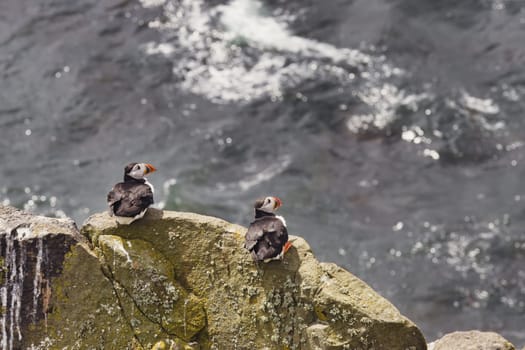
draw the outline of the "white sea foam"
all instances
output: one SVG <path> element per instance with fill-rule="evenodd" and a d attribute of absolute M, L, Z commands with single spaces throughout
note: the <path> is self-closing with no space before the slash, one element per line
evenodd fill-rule
<path fill-rule="evenodd" d="M 277 160 L 267 167 L 257 172 L 252 176 L 247 177 L 237 183 L 242 191 L 245 191 L 263 182 L 268 181 L 277 175 L 281 173 L 288 167 L 291 162 L 291 157 L 287 156 L 283 156 Z"/>
<path fill-rule="evenodd" d="M 286 25 L 271 17 L 262 15 L 262 2 L 251 0 L 235 0 L 226 5 L 222 5 L 217 8 L 221 15 L 221 21 L 228 31 L 228 36 L 241 37 L 250 42 L 263 47 L 280 50 L 286 52 L 291 52 L 306 56 L 310 56 L 322 58 L 328 58 L 335 62 L 342 61 L 354 64 L 362 63 L 370 63 L 371 57 L 360 52 L 361 51 L 344 48 L 338 48 L 332 45 L 293 35 L 288 29 Z"/>
<path fill-rule="evenodd" d="M 370 121 L 380 127 L 390 122 L 398 106 L 415 104 L 421 96 L 413 96 L 384 81 L 390 77 L 402 75 L 403 71 L 387 63 L 382 56 L 372 56 L 352 48 L 340 48 L 330 44 L 295 35 L 290 31 L 284 19 L 286 15 L 279 17 L 266 15 L 261 1 L 253 0 L 234 0 L 227 4 L 209 8 L 203 0 L 180 0 L 176 5 L 170 1 L 164 6 L 166 21 L 152 21 L 148 25 L 166 33 L 169 40 L 162 42 L 151 42 L 144 46 L 146 54 L 162 54 L 168 56 L 178 53 L 173 73 L 182 77 L 181 88 L 202 95 L 218 103 L 249 101 L 263 97 L 270 97 L 275 100 L 281 99 L 285 91 L 299 87 L 305 81 L 322 77 L 345 84 L 350 83 L 356 78 L 355 67 L 366 67 L 359 77 L 365 82 L 357 96 L 373 110 L 367 115 L 350 116 L 349 130 L 357 130 Z M 243 44 L 253 48 L 259 53 L 248 57 L 243 50 Z"/>
<path fill-rule="evenodd" d="M 464 112 L 476 121 L 478 125 L 488 131 L 493 132 L 505 129 L 506 125 L 504 121 L 499 119 L 494 119 L 500 112 L 500 107 L 490 98 L 482 98 L 474 97 L 465 90 L 462 90 L 459 99 L 458 103 L 451 101 L 449 103 L 452 107 Z M 478 113 L 471 113 L 472 111 Z"/>
<path fill-rule="evenodd" d="M 216 103 L 247 102 L 263 98 L 280 101 L 290 92 L 303 102 L 308 102 L 309 96 L 299 90 L 306 82 L 329 81 L 341 87 L 341 91 L 348 91 L 348 99 L 359 101 L 350 109 L 348 104 L 340 104 L 339 113 L 346 113 L 346 126 L 349 131 L 357 134 L 385 130 L 399 120 L 401 111 L 418 112 L 422 104 L 436 98 L 427 90 L 419 92 L 407 91 L 396 81 L 406 76 L 405 72 L 391 63 L 382 55 L 352 48 L 341 47 L 294 34 L 287 22 L 291 16 L 281 9 L 278 15 L 270 13 L 261 0 L 234 0 L 222 5 L 214 6 L 203 0 L 186 0 L 172 1 L 166 0 L 163 4 L 164 15 L 162 20 L 158 19 L 150 22 L 149 26 L 163 33 L 163 40 L 146 44 L 143 48 L 147 55 L 163 55 L 173 59 L 174 65 L 173 72 L 177 77 L 179 88 L 205 97 Z M 464 112 L 473 111 L 479 114 L 474 116 L 482 127 L 490 131 L 502 130 L 506 124 L 500 120 L 495 121 L 488 118 L 500 114 L 500 108 L 491 98 L 477 98 L 463 90 L 457 98 L 448 100 L 449 107 Z M 411 135 L 409 130 L 401 139 L 415 144 L 422 143 L 429 144 L 437 136 L 429 132 L 425 137 L 403 138 Z M 434 150 L 421 148 L 420 155 L 438 160 L 439 154 Z M 421 110 L 421 114 L 426 120 L 432 113 L 431 109 Z M 151 3 L 162 4 L 161 0 L 142 0 L 145 7 Z"/>
<path fill-rule="evenodd" d="M 372 128 L 382 130 L 392 123 L 397 118 L 397 110 L 401 105 L 416 111 L 418 102 L 430 96 L 424 93 L 418 94 L 408 94 L 394 85 L 387 83 L 383 83 L 382 85 L 374 86 L 370 84 L 369 88 L 362 90 L 358 94 L 361 100 L 371 107 L 371 112 L 366 114 L 356 115 L 350 116 L 346 123 L 349 130 L 355 133 Z"/>
<path fill-rule="evenodd" d="M 139 0 L 142 6 L 146 8 L 156 7 L 164 5 L 166 2 L 166 0 Z"/>
<path fill-rule="evenodd" d="M 464 106 L 472 110 L 485 114 L 496 114 L 500 112 L 500 108 L 492 99 L 488 98 L 484 99 L 475 97 L 471 95 L 466 91 L 462 91 L 461 97 L 461 101 Z"/>

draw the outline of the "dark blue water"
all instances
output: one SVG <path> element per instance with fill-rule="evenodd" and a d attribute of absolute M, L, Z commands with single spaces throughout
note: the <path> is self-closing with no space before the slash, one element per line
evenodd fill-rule
<path fill-rule="evenodd" d="M 285 203 L 280 213 L 286 217 L 291 233 L 306 237 L 319 259 L 339 263 L 372 285 L 421 327 L 429 341 L 449 331 L 468 329 L 497 330 L 518 346 L 525 345 L 525 191 L 523 186 L 525 127 L 525 3 L 518 0 L 437 1 L 433 0 L 258 1 L 148 0 L 43 0 L 39 2 L 4 0 L 0 4 L 0 201 L 46 215 L 71 216 L 81 223 L 90 213 L 105 210 L 105 194 L 122 176 L 123 166 L 130 161 L 149 161 L 160 170 L 149 178 L 155 184 L 157 205 L 166 209 L 187 210 L 218 216 L 245 225 L 251 221 L 253 199 L 266 194 L 278 195 Z"/>

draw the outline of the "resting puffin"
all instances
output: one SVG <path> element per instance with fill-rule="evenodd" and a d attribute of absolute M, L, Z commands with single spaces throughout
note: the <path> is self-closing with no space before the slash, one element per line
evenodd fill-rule
<path fill-rule="evenodd" d="M 143 217 L 149 206 L 154 203 L 153 196 L 154 189 L 144 176 L 157 170 L 151 164 L 141 163 L 130 163 L 125 167 L 124 176 L 124 182 L 117 183 L 107 195 L 107 200 L 109 207 L 110 216 L 115 216 L 117 223 L 122 224 L 130 224 L 134 221 Z"/>
<path fill-rule="evenodd" d="M 281 200 L 276 197 L 269 196 L 262 199 L 257 200 L 254 205 L 255 213 L 255 219 L 250 225 L 246 234 L 244 247 L 250 251 L 254 260 L 257 262 L 261 261 L 268 262 L 272 260 L 281 260 L 291 246 L 291 242 L 288 241 L 288 234 L 285 221 L 283 217 L 275 215 L 274 211 L 278 209 L 282 204 Z"/>

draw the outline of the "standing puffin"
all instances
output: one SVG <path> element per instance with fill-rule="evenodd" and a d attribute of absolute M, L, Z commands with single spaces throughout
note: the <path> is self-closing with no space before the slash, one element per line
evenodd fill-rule
<path fill-rule="evenodd" d="M 255 219 L 250 225 L 246 234 L 244 247 L 250 251 L 254 260 L 257 262 L 261 261 L 268 262 L 272 260 L 281 260 L 291 246 L 291 242 L 288 241 L 288 234 L 285 221 L 283 217 L 275 215 L 274 211 L 278 209 L 282 204 L 281 200 L 276 197 L 269 196 L 262 199 L 257 200 L 254 205 L 255 213 Z"/>
<path fill-rule="evenodd" d="M 107 195 L 107 200 L 109 207 L 110 216 L 115 216 L 117 223 L 122 224 L 130 224 L 134 221 L 143 217 L 149 206 L 154 203 L 153 196 L 154 189 L 152 185 L 146 180 L 145 175 L 153 172 L 157 170 L 151 164 L 141 163 L 130 163 L 125 167 L 124 176 L 124 182 L 117 183 Z"/>

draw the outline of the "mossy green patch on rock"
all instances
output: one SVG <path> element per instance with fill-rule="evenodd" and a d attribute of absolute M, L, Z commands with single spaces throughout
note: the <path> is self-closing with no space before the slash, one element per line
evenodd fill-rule
<path fill-rule="evenodd" d="M 202 304 L 196 296 L 188 292 L 175 279 L 173 265 L 149 243 L 139 239 L 127 240 L 117 236 L 104 235 L 99 238 L 98 244 L 103 253 L 106 266 L 111 274 L 112 280 L 122 288 L 121 300 L 129 300 L 136 307 L 130 318 L 136 319 L 138 313 L 156 327 L 155 333 L 163 332 L 169 335 L 173 335 L 188 341 L 204 328 L 206 320 Z M 138 338 L 142 337 L 146 332 L 142 331 Z M 137 324 L 136 329 L 141 327 Z"/>
<path fill-rule="evenodd" d="M 201 276 L 208 276 L 214 268 L 214 264 L 219 263 L 223 265 L 233 263 L 231 257 L 221 253 L 234 247 L 224 247 L 225 243 L 231 245 L 232 239 L 241 243 L 245 229 L 241 226 L 230 224 L 223 220 L 191 213 L 179 213 L 149 209 L 146 215 L 146 219 L 139 220 L 128 226 L 118 226 L 113 218 L 105 213 L 97 214 L 91 217 L 82 228 L 82 232 L 97 246 L 100 235 L 115 235 L 127 239 L 139 239 L 150 243 L 153 247 L 173 264 L 177 278 L 182 284 L 191 284 L 194 288 L 194 292 L 197 296 L 211 286 Z M 233 246 L 238 249 L 238 243 Z M 191 283 L 185 282 L 191 279 Z M 215 260 L 211 255 L 215 255 Z"/>
<path fill-rule="evenodd" d="M 61 275 L 51 281 L 51 289 L 49 295 L 49 310 L 45 319 L 32 326 L 25 339 L 25 344 L 45 349 L 140 349 L 129 323 L 123 316 L 111 282 L 104 275 L 101 270 L 98 258 L 90 253 L 83 246 L 75 245 L 66 257 Z"/>
<path fill-rule="evenodd" d="M 412 343 L 418 349 L 423 347 L 421 335 L 417 327 L 407 319 L 403 319 L 398 311 L 385 299 L 380 297 L 367 285 L 361 280 L 334 264 L 319 263 L 322 273 L 320 279 L 321 287 L 314 298 L 316 312 L 325 316 L 328 323 L 331 327 L 331 331 L 337 331 L 337 343 L 343 343 L 349 348 L 358 348 L 364 346 L 377 349 L 387 349 L 384 344 L 388 344 L 392 348 L 402 348 L 407 342 Z M 396 334 L 404 333 L 404 338 L 400 339 Z"/>

